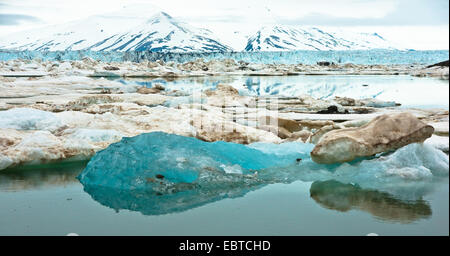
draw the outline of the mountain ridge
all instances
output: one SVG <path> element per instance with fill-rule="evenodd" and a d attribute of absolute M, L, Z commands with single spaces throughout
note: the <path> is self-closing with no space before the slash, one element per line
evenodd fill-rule
<path fill-rule="evenodd" d="M 321 50 L 344 50 L 399 49 L 385 39 L 377 33 L 358 33 L 346 31 L 326 31 L 322 28 L 281 25 L 275 25 L 262 27 L 254 33 L 245 37 L 247 42 L 243 41 L 244 49 L 236 49 L 222 42 L 227 38 L 220 39 L 210 30 L 191 26 L 174 18 L 167 13 L 158 9 L 150 11 L 145 15 L 141 9 L 136 15 L 133 15 L 139 8 L 132 8 L 125 11 L 91 16 L 84 19 L 63 24 L 51 26 L 35 31 L 27 31 L 1 38 L 0 43 L 0 49 L 9 50 L 63 51 L 78 50 L 105 51 L 140 51 L 163 52 L 193 52 L 270 51 Z"/>
<path fill-rule="evenodd" d="M 399 49 L 376 33 L 358 33 L 345 31 L 337 32 L 327 32 L 322 29 L 315 27 L 287 26 L 275 25 L 273 26 L 266 26 L 257 31 L 254 35 L 250 37 L 244 51 L 284 51 L 307 50 L 359 50 L 382 49 Z"/>

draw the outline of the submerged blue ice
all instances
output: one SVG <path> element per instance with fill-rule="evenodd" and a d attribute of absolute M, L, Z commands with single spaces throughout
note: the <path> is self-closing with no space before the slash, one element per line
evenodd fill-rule
<path fill-rule="evenodd" d="M 114 209 L 128 209 L 151 215 L 182 211 L 226 198 L 240 197 L 251 191 L 272 183 L 290 183 L 300 180 L 305 182 L 336 181 L 343 185 L 350 184 L 357 187 L 357 194 L 361 191 L 379 191 L 383 197 L 413 202 L 419 200 L 433 189 L 436 183 L 448 179 L 449 165 L 448 155 L 428 145 L 411 144 L 392 153 L 343 164 L 323 165 L 314 163 L 308 156 L 314 145 L 296 142 L 278 144 L 260 143 L 245 145 L 219 141 L 210 143 L 193 138 L 159 132 L 153 132 L 130 138 L 124 138 L 120 141 L 97 153 L 91 160 L 78 178 L 84 186 L 84 190 L 100 203 Z M 326 199 L 321 195 L 321 201 Z"/>

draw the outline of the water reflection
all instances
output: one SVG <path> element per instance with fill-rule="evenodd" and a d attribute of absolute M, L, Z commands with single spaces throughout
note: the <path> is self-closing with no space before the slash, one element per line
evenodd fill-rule
<path fill-rule="evenodd" d="M 408 223 L 431 217 L 432 211 L 428 203 L 422 199 L 414 200 L 401 200 L 388 193 L 370 189 L 364 189 L 356 185 L 343 183 L 333 180 L 326 181 L 316 181 L 311 184 L 310 195 L 312 199 L 324 208 L 345 212 L 356 209 L 367 212 L 375 217 L 385 221 Z M 170 194 L 160 194 L 152 191 L 132 190 L 120 190 L 85 186 L 84 190 L 96 201 L 105 206 L 117 210 L 127 210 L 139 212 L 145 215 L 161 215 L 185 211 L 225 199 L 242 197 L 251 191 L 257 190 L 267 185 L 264 184 L 250 187 L 237 186 L 233 187 L 207 188 L 198 187 L 194 189 L 188 188 L 179 192 Z M 3 170 L 0 174 L 0 191 L 20 191 L 34 189 L 43 189 L 56 186 L 64 186 L 78 182 L 76 176 L 86 167 L 86 162 L 73 162 L 48 165 L 32 166 Z"/>
<path fill-rule="evenodd" d="M 312 183 L 310 190 L 310 195 L 317 203 L 326 208 L 342 212 L 346 212 L 355 209 L 365 211 L 382 220 L 404 223 L 409 223 L 420 219 L 429 218 L 432 214 L 432 210 L 427 202 L 423 200 L 402 201 L 395 198 L 391 195 L 387 193 L 374 190 L 363 189 L 356 185 L 349 184 L 345 184 L 332 180 L 327 181 L 317 181 Z"/>
<path fill-rule="evenodd" d="M 431 208 L 427 202 L 423 200 L 404 201 L 397 199 L 390 194 L 374 190 L 362 189 L 356 185 L 346 184 L 331 180 L 332 181 L 317 181 L 312 183 L 310 190 L 310 194 L 314 201 L 325 208 L 345 212 L 356 209 L 368 212 L 375 217 L 384 221 L 404 223 L 410 223 L 422 219 L 431 217 L 432 213 Z M 145 215 L 161 215 L 185 211 L 228 198 L 236 198 L 241 197 L 251 191 L 258 190 L 266 185 L 260 185 L 260 186 L 249 188 L 238 187 L 225 189 L 207 190 L 203 190 L 200 188 L 193 190 L 187 190 L 171 194 L 160 194 L 153 192 L 138 190 L 121 190 L 97 187 L 84 186 L 84 190 L 95 200 L 105 206 L 113 209 L 118 212 L 120 210 L 127 210 L 139 212 Z"/>
<path fill-rule="evenodd" d="M 73 162 L 49 164 L 45 165 L 23 166 L 19 168 L 11 168 L 0 171 L 0 191 L 17 191 L 34 189 L 39 188 L 46 188 L 52 186 L 63 186 L 78 182 L 76 177 L 85 167 L 88 161 L 81 161 L 79 162 Z"/>
<path fill-rule="evenodd" d="M 370 98 L 374 98 L 386 101 L 393 101 L 401 103 L 403 107 L 448 108 L 448 96 L 449 89 L 448 82 L 439 79 L 429 78 L 420 78 L 408 76 L 370 75 L 337 75 L 329 76 L 325 75 L 313 76 L 306 76 L 302 75 L 294 76 L 259 76 L 238 75 L 234 76 L 212 76 L 172 78 L 129 78 L 125 79 L 121 78 L 117 81 L 124 83 L 132 83 L 148 87 L 152 87 L 156 84 L 162 84 L 168 90 L 172 91 L 176 90 L 189 94 L 196 92 L 214 88 L 221 83 L 230 85 L 239 90 L 242 95 L 263 96 L 278 95 L 290 97 L 294 97 L 306 94 L 315 98 L 326 99 L 331 99 L 336 96 L 353 98 L 357 99 Z M 418 97 L 410 97 L 415 94 Z"/>
<path fill-rule="evenodd" d="M 170 194 L 162 194 L 151 191 L 139 190 L 122 190 L 97 187 L 85 186 L 84 191 L 88 193 L 92 198 L 101 204 L 117 211 L 122 210 L 127 210 L 139 212 L 145 215 L 160 215 L 181 212 L 228 198 L 234 198 L 241 197 L 252 190 L 257 190 L 263 186 L 248 188 L 236 188 L 206 190 L 200 188 L 193 190 L 187 190 Z"/>

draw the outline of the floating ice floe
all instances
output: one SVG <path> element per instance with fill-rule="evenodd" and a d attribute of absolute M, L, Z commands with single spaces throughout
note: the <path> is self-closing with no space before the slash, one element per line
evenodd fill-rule
<path fill-rule="evenodd" d="M 411 114 L 405 113 L 379 115 L 368 123 L 358 128 L 347 128 L 330 131 L 321 137 L 311 153 L 312 158 L 316 163 L 328 164 L 351 161 L 359 157 L 365 157 L 394 150 L 412 143 L 422 142 L 431 137 L 434 131 L 433 127 L 423 122 Z"/>
<path fill-rule="evenodd" d="M 325 165 L 317 164 L 312 161 L 309 154 L 313 147 L 312 144 L 294 142 L 278 144 L 260 143 L 245 145 L 223 142 L 208 143 L 197 139 L 159 132 L 153 132 L 130 138 L 123 138 L 120 142 L 112 144 L 106 149 L 99 152 L 94 156 L 79 177 L 82 184 L 88 187 L 100 187 L 123 190 L 146 190 L 165 194 L 200 188 L 206 190 L 221 188 L 250 187 L 264 184 L 292 182 L 298 180 L 309 181 L 328 180 L 332 179 L 345 183 L 358 183 L 361 187 L 380 190 L 402 197 L 415 197 L 420 194 L 417 190 L 427 190 L 433 180 L 448 176 L 449 159 L 446 154 L 429 145 L 411 144 L 389 154 L 343 164 Z"/>
<path fill-rule="evenodd" d="M 448 153 L 449 151 L 449 137 L 447 137 L 434 135 L 425 141 L 425 144 L 428 144 L 444 152 Z"/>
<path fill-rule="evenodd" d="M 11 159 L 7 156 L 0 154 L 0 170 L 4 169 L 13 164 L 13 160 Z"/>
<path fill-rule="evenodd" d="M 217 185 L 232 182 L 239 182 L 248 178 L 254 177 L 256 171 L 272 167 L 288 166 L 300 156 L 307 158 L 308 150 L 304 150 L 303 154 L 295 150 L 291 150 L 283 155 L 269 154 L 251 147 L 239 144 L 225 142 L 221 141 L 210 143 L 193 138 L 159 132 L 153 132 L 130 138 L 123 138 L 121 142 L 112 144 L 108 148 L 97 153 L 91 160 L 83 173 L 79 177 L 83 184 L 123 189 L 145 189 L 158 190 L 185 183 L 208 185 Z M 311 148 L 313 146 L 305 143 L 305 147 Z"/>
<path fill-rule="evenodd" d="M 447 155 L 429 145 L 411 144 L 402 148 L 391 154 L 378 156 L 370 159 L 337 165 L 322 165 L 314 163 L 308 156 L 314 145 L 294 142 L 280 144 L 258 143 L 247 145 L 222 142 L 209 143 L 192 138 L 158 132 L 153 132 L 122 140 L 99 152 L 93 157 L 86 168 L 78 177 L 84 186 L 84 190 L 100 203 L 116 210 L 125 209 L 141 212 L 146 215 L 157 215 L 183 211 L 226 198 L 240 197 L 251 191 L 273 183 L 289 183 L 299 180 L 313 183 L 311 194 L 315 200 L 328 207 L 344 210 L 360 208 L 380 217 L 397 221 L 411 221 L 429 216 L 430 208 L 422 204 L 420 199 L 434 188 L 435 182 L 448 177 L 449 159 Z M 353 194 L 360 196 L 375 197 L 389 204 L 393 211 L 392 216 L 376 212 L 377 204 L 369 205 L 362 205 L 353 200 Z M 331 180 L 340 185 L 330 194 L 323 188 L 318 188 L 317 183 Z M 339 197 L 331 203 L 330 198 L 336 193 Z"/>
<path fill-rule="evenodd" d="M 95 129 L 91 129 L 79 128 L 81 129 L 77 129 L 67 137 L 71 138 L 70 139 L 78 140 L 82 140 L 92 142 L 114 141 L 117 141 L 121 139 L 124 135 L 119 132 L 115 130 Z"/>
<path fill-rule="evenodd" d="M 14 108 L 9 110 L 4 111 L 0 111 L 0 128 L 5 128 L 21 130 L 39 130 L 54 131 L 63 126 L 64 125 L 58 117 L 53 113 L 30 108 Z"/>

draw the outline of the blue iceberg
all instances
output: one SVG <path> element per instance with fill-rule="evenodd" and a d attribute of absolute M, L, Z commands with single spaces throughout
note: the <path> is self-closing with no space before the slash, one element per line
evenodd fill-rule
<path fill-rule="evenodd" d="M 274 152 L 263 152 L 257 148 L 265 145 L 263 143 L 250 146 L 220 141 L 211 143 L 193 138 L 159 132 L 153 132 L 130 138 L 124 138 L 119 142 L 111 145 L 106 149 L 99 152 L 94 156 L 79 177 L 80 181 L 85 185 L 124 189 L 143 189 L 164 192 L 176 190 L 181 187 L 185 188 L 189 184 L 196 184 L 204 186 L 220 186 L 244 182 L 255 183 L 260 183 L 257 177 L 257 171 L 264 169 L 279 167 L 285 167 L 297 164 L 297 159 L 309 158 L 309 152 L 313 149 L 313 144 L 293 143 L 288 143 L 283 146 L 287 151 L 281 155 Z"/>
<path fill-rule="evenodd" d="M 384 154 L 343 164 L 323 165 L 314 163 L 308 155 L 315 145 L 305 143 L 293 142 L 279 144 L 259 143 L 244 145 L 220 141 L 216 142 L 206 142 L 193 138 L 159 132 L 153 132 L 130 138 L 124 138 L 120 141 L 97 153 L 90 161 L 85 169 L 78 177 L 85 190 L 95 200 L 115 210 L 126 209 L 140 212 L 146 215 L 156 215 L 183 211 L 227 198 L 240 197 L 251 191 L 272 183 L 291 183 L 299 180 L 316 184 L 332 180 L 345 187 L 349 184 L 355 186 L 357 194 L 367 191 L 378 191 L 376 195 L 383 195 L 388 201 L 392 198 L 400 202 L 417 201 L 434 189 L 437 184 L 448 178 L 449 166 L 449 156 L 429 145 L 411 144 L 392 153 Z M 314 200 L 329 200 L 316 191 L 327 191 L 328 186 L 319 190 L 314 187 L 314 195 L 321 195 Z"/>
<path fill-rule="evenodd" d="M 144 190 L 162 193 L 171 193 L 193 189 L 245 187 L 264 184 L 293 182 L 297 180 L 308 181 L 323 181 L 332 179 L 345 183 L 356 183 L 365 188 L 378 189 L 391 193 L 402 195 L 410 195 L 411 189 L 421 188 L 420 184 L 425 184 L 442 177 L 448 177 L 449 161 L 448 155 L 428 145 L 418 144 L 411 144 L 400 149 L 393 153 L 384 154 L 343 164 L 323 165 L 314 163 L 309 155 L 314 145 L 305 143 L 293 142 L 279 144 L 257 143 L 246 145 L 220 141 L 216 142 L 206 142 L 193 138 L 159 132 L 153 132 L 130 138 L 124 138 L 120 141 L 99 152 L 91 159 L 86 168 L 78 177 L 83 185 L 126 190 Z"/>

